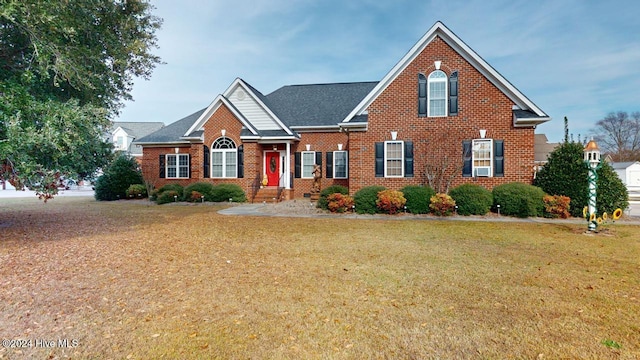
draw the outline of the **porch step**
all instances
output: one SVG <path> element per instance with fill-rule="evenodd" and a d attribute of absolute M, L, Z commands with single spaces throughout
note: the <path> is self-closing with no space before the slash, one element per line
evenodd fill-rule
<path fill-rule="evenodd" d="M 256 203 L 260 203 L 264 202 L 268 203 L 279 202 L 282 200 L 278 198 L 278 191 L 279 191 L 278 187 L 265 187 L 259 189 L 256 194 L 252 200 L 252 202 Z"/>

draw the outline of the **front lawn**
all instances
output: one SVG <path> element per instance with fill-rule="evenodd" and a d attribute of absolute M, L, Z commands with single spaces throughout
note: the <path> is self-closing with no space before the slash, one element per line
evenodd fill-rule
<path fill-rule="evenodd" d="M 36 199 L 0 199 L 0 334 L 3 339 L 31 340 L 31 346 L 17 348 L 0 347 L 0 359 L 40 358 L 187 359 L 251 359 L 520 358 L 640 358 L 640 226 L 612 225 L 604 235 L 584 235 L 585 225 L 422 220 L 329 219 L 225 216 L 217 214 L 218 206 L 209 204 L 156 206 L 145 201 L 96 202 L 90 198 L 59 198 L 43 204 Z M 53 340 L 57 346 L 43 348 Z"/>

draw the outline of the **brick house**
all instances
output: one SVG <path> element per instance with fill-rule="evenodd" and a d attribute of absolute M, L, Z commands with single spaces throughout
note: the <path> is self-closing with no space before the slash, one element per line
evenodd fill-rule
<path fill-rule="evenodd" d="M 366 186 L 379 184 L 396 190 L 408 185 L 430 185 L 441 190 L 464 183 L 475 183 L 490 189 L 496 185 L 516 181 L 531 183 L 534 172 L 534 128 L 551 118 L 504 78 L 441 22 L 437 22 L 379 82 L 341 83 L 285 86 L 265 96 L 239 77 L 207 107 L 137 141 L 143 148 L 142 167 L 145 179 L 158 187 L 166 183 L 188 184 L 193 182 L 236 183 L 244 189 L 248 198 L 277 196 L 285 199 L 309 196 L 313 185 L 313 165 L 321 166 L 321 187 L 337 184 L 347 186 L 352 194 Z M 267 184 L 264 190 L 259 188 L 264 180 Z"/>

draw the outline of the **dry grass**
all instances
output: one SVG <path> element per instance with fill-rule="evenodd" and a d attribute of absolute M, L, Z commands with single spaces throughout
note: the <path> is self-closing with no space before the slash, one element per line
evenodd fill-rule
<path fill-rule="evenodd" d="M 0 334 L 3 339 L 79 340 L 77 347 L 0 349 L 0 358 L 110 358 L 114 359 L 239 358 L 289 359 L 310 358 L 342 359 L 517 358 L 608 358 L 631 359 L 640 358 L 640 226 L 612 226 L 607 235 L 587 236 L 578 225 L 436 221 L 399 221 L 222 216 L 216 206 L 149 205 L 142 201 L 101 203 L 85 198 L 58 198 L 45 205 L 34 199 L 4 200 L 0 204 Z"/>

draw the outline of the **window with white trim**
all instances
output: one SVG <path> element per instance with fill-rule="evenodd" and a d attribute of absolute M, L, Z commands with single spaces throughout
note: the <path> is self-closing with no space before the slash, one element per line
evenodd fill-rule
<path fill-rule="evenodd" d="M 493 143 L 492 139 L 474 139 L 472 142 L 472 154 L 473 176 L 478 177 L 491 177 L 493 173 Z"/>
<path fill-rule="evenodd" d="M 384 165 L 385 177 L 404 177 L 404 141 L 386 141 L 384 144 L 384 155 L 385 153 Z"/>
<path fill-rule="evenodd" d="M 167 154 L 165 164 L 165 172 L 167 178 L 189 178 L 189 154 Z"/>
<path fill-rule="evenodd" d="M 302 156 L 301 165 L 302 171 L 301 178 L 314 178 L 313 172 L 315 161 L 316 156 L 314 151 L 303 151 Z"/>
<path fill-rule="evenodd" d="M 442 70 L 436 70 L 429 74 L 427 81 L 427 105 L 428 107 L 427 111 L 429 117 L 442 117 L 447 116 L 447 76 Z"/>
<path fill-rule="evenodd" d="M 348 160 L 347 151 L 333 151 L 333 177 L 335 178 L 344 179 L 348 178 Z"/>
<path fill-rule="evenodd" d="M 212 144 L 211 151 L 211 177 L 216 178 L 237 178 L 237 147 L 234 141 L 226 137 L 220 137 Z"/>

